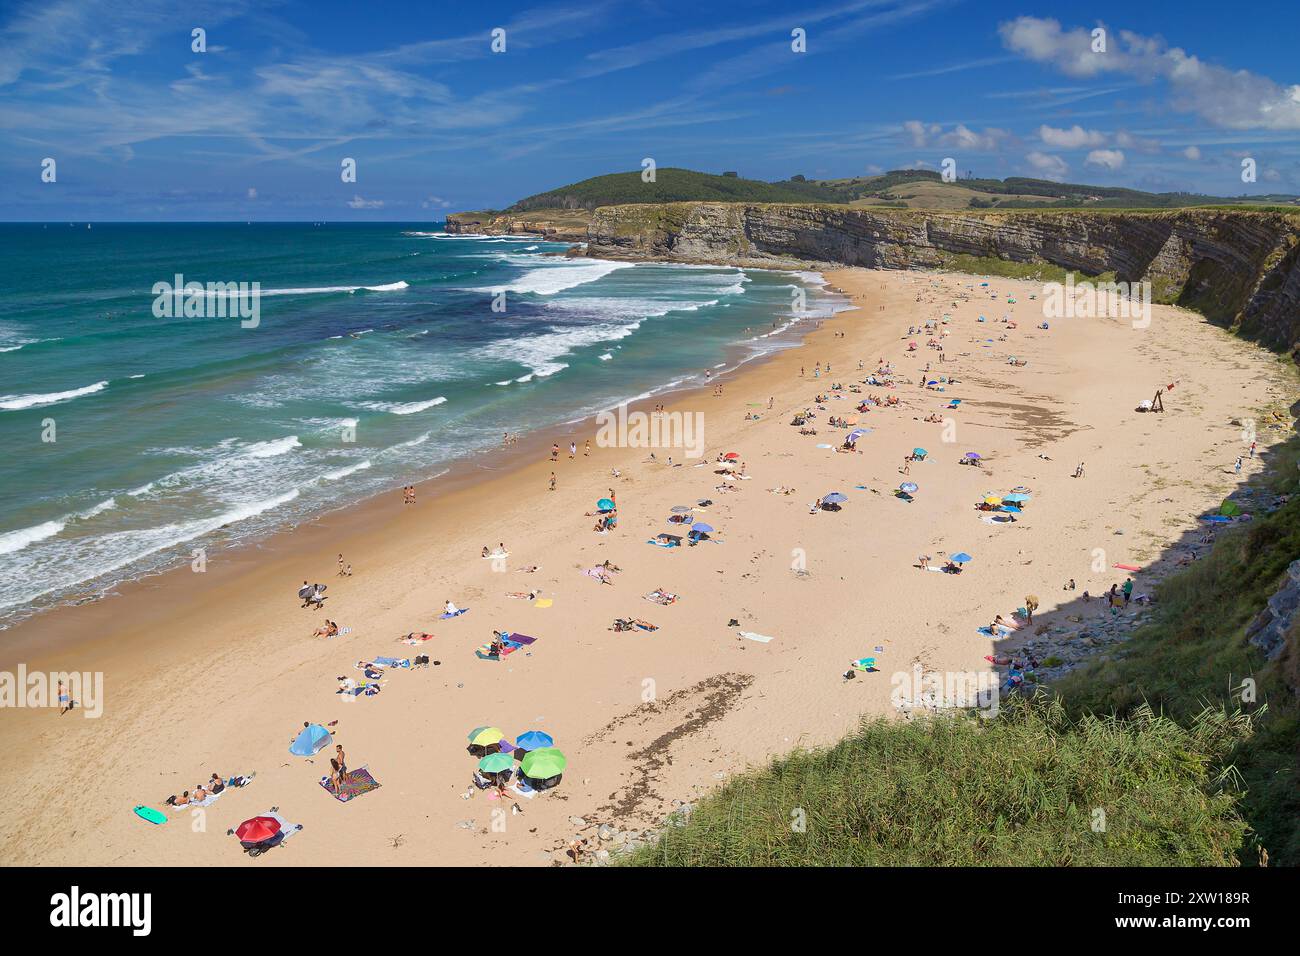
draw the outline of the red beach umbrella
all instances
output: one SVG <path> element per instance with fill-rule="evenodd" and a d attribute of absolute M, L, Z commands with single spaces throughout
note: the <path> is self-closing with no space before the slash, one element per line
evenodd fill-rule
<path fill-rule="evenodd" d="M 269 839 L 281 830 L 281 823 L 272 817 L 258 816 L 243 822 L 236 830 L 236 835 L 243 843 L 259 843 Z"/>
<path fill-rule="evenodd" d="M 728 460 L 735 460 L 740 457 L 738 453 L 734 452 L 728 452 L 724 457 Z"/>

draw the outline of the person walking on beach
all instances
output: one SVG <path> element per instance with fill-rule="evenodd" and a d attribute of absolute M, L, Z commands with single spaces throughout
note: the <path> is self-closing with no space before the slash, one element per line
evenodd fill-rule
<path fill-rule="evenodd" d="M 1122 588 L 1124 604 L 1126 607 L 1130 602 L 1132 595 L 1134 583 L 1130 576 L 1126 580 Z"/>
<path fill-rule="evenodd" d="M 1255 453 L 1257 445 L 1256 441 L 1252 441 L 1249 448 L 1249 456 L 1252 460 L 1255 456 Z"/>
<path fill-rule="evenodd" d="M 556 490 L 557 481 L 556 476 L 553 471 L 550 476 L 549 483 L 549 490 L 552 492 Z"/>
<path fill-rule="evenodd" d="M 75 703 L 71 698 L 70 694 L 64 682 L 60 680 L 57 686 L 57 694 L 60 716 L 72 710 Z"/>
<path fill-rule="evenodd" d="M 590 444 L 590 440 L 586 440 L 584 447 L 584 457 L 589 457 L 591 445 Z"/>
<path fill-rule="evenodd" d="M 345 565 L 344 558 L 342 553 L 340 553 L 337 560 L 338 562 L 338 576 L 344 576 L 345 572 Z"/>
<path fill-rule="evenodd" d="M 1084 462 L 1081 461 L 1077 466 L 1074 475 L 1075 478 L 1080 478 L 1084 477 Z"/>
<path fill-rule="evenodd" d="M 1242 457 L 1239 456 L 1236 458 L 1234 471 L 1238 474 L 1241 472 L 1243 461 Z"/>

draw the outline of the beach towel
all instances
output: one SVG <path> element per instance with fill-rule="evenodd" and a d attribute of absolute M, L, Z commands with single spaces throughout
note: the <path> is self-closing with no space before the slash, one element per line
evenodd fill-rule
<path fill-rule="evenodd" d="M 677 595 L 671 593 L 659 591 L 653 591 L 643 597 L 643 599 L 653 603 L 665 606 L 672 604 L 678 599 Z"/>
<path fill-rule="evenodd" d="M 354 798 L 377 789 L 381 786 L 364 766 L 358 769 L 348 771 L 344 776 L 340 787 L 336 787 L 329 777 L 321 777 L 320 786 L 341 802 L 347 802 Z"/>
<path fill-rule="evenodd" d="M 497 551 L 484 556 L 481 556 L 483 560 L 501 559 L 509 556 L 511 552 L 505 551 Z"/>
<path fill-rule="evenodd" d="M 390 657 L 375 657 L 373 663 L 383 667 L 410 668 L 411 664 L 410 659 L 398 659 Z"/>
<path fill-rule="evenodd" d="M 769 643 L 774 639 L 770 636 L 765 636 L 754 632 L 740 631 L 739 635 L 744 638 L 762 643 Z"/>
<path fill-rule="evenodd" d="M 492 654 L 492 642 L 487 642 L 480 646 L 475 652 L 480 659 L 491 660 L 500 660 L 523 647 L 533 644 L 538 639 L 526 635 L 510 633 L 501 640 L 502 648 L 499 654 Z"/>
<path fill-rule="evenodd" d="M 378 683 L 368 681 L 364 681 L 359 683 L 354 682 L 352 685 L 342 687 L 336 692 L 345 696 L 349 695 L 358 697 L 363 696 L 376 696 L 382 689 L 382 685 Z"/>
<path fill-rule="evenodd" d="M 469 608 L 465 607 L 466 608 L 460 608 L 453 612 L 440 614 L 439 620 L 445 620 L 463 615 L 468 612 Z"/>
<path fill-rule="evenodd" d="M 328 635 L 327 639 L 332 639 L 335 637 L 347 636 L 346 635 L 352 632 L 352 628 L 348 627 L 341 627 L 336 635 Z"/>
<path fill-rule="evenodd" d="M 433 639 L 434 635 L 427 633 L 423 633 L 416 635 L 413 633 L 396 639 L 400 642 L 410 645 L 415 646 Z"/>
<path fill-rule="evenodd" d="M 654 539 L 649 539 L 645 543 L 667 549 L 669 549 L 680 546 L 680 542 L 665 542 Z M 600 577 L 600 575 L 594 575 L 592 576 Z M 586 572 L 590 574 L 592 572 Z"/>
<path fill-rule="evenodd" d="M 550 598 L 540 598 L 534 603 L 533 607 L 544 608 L 548 608 L 552 606 L 554 602 L 554 600 Z"/>
<path fill-rule="evenodd" d="M 526 782 L 521 776 L 515 782 L 510 785 L 509 790 L 518 795 L 527 799 L 532 799 L 537 795 L 537 791 Z"/>
<path fill-rule="evenodd" d="M 1132 572 L 1137 572 L 1141 569 L 1137 566 L 1116 563 L 1112 566 L 1117 569 L 1120 569 Z"/>
<path fill-rule="evenodd" d="M 852 669 L 865 672 L 876 672 L 875 662 L 877 658 L 873 657 L 865 657 L 850 662 L 850 666 Z"/>
<path fill-rule="evenodd" d="M 1002 639 L 1008 637 L 1013 633 L 1013 629 L 1004 625 L 999 625 L 996 635 L 989 626 L 978 627 L 976 631 L 984 636 L 996 639 Z"/>

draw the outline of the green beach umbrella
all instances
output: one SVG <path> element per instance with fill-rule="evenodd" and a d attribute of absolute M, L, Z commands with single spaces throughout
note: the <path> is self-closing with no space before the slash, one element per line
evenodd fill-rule
<path fill-rule="evenodd" d="M 1237 503 L 1231 500 L 1225 500 L 1222 504 L 1219 513 L 1224 516 L 1232 517 L 1241 514 L 1241 508 Z"/>
<path fill-rule="evenodd" d="M 567 764 L 567 760 L 561 751 L 555 748 L 544 748 L 539 750 L 531 751 L 526 755 L 521 763 L 521 769 L 524 775 L 535 780 L 544 780 L 557 776 L 563 772 Z"/>
<path fill-rule="evenodd" d="M 478 762 L 478 769 L 486 773 L 497 773 L 512 768 L 514 763 L 512 755 L 503 753 L 495 753 L 484 757 Z"/>

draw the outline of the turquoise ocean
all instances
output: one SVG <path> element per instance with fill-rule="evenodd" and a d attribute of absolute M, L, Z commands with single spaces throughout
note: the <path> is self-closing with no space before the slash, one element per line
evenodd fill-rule
<path fill-rule="evenodd" d="M 49 606 L 102 596 L 130 579 L 188 562 L 194 550 L 227 547 L 382 491 L 438 475 L 500 447 L 503 432 L 524 433 L 582 419 L 619 404 L 705 383 L 705 369 L 716 373 L 798 341 L 802 323 L 844 307 L 816 274 L 735 268 L 612 262 L 548 255 L 568 247 L 530 237 L 452 236 L 429 224 L 84 224 L 0 224 L 0 511 L 0 628 Z M 238 317 L 157 317 L 154 287 L 179 275 L 187 282 L 258 282 L 259 325 L 246 329 Z M 794 290 L 805 291 L 804 310 L 794 311 Z M 504 289 L 504 312 L 492 310 L 493 299 Z"/>

